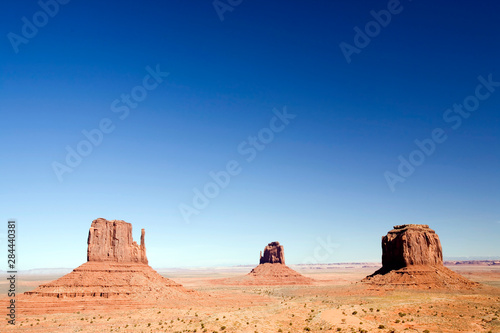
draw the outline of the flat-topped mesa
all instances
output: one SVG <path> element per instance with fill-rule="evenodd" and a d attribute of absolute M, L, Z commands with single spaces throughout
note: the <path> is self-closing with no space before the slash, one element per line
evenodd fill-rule
<path fill-rule="evenodd" d="M 139 245 L 132 239 L 132 225 L 122 220 L 115 220 L 109 221 L 102 218 L 98 218 L 92 222 L 89 232 L 88 239 L 87 261 L 95 261 L 100 262 L 104 261 L 125 262 L 140 262 L 148 265 L 145 244 L 145 230 L 141 229 L 141 244 Z"/>
<path fill-rule="evenodd" d="M 361 282 L 380 288 L 386 287 L 391 288 L 442 289 L 467 289 L 476 288 L 478 284 L 467 279 L 447 268 L 443 264 L 442 248 L 438 235 L 427 225 L 409 224 L 407 225 L 397 225 L 382 238 L 382 268 L 364 278 Z"/>
<path fill-rule="evenodd" d="M 283 246 L 278 243 L 280 242 L 271 242 L 265 247 L 263 256 L 261 251 L 260 254 L 260 264 L 268 263 L 272 263 L 272 264 L 276 263 L 285 264 L 284 254 L 284 250 Z"/>
<path fill-rule="evenodd" d="M 382 269 L 386 271 L 398 269 L 414 265 L 441 266 L 443 265 L 442 247 L 438 236 L 434 230 L 430 229 L 428 225 L 412 224 L 394 226 L 393 230 L 389 231 L 387 235 L 382 237 Z"/>

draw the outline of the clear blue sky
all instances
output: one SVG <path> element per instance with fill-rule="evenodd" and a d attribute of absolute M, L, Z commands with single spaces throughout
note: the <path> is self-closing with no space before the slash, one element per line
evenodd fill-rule
<path fill-rule="evenodd" d="M 260 252 L 268 242 L 279 240 L 285 247 L 287 263 L 366 261 L 380 261 L 380 239 L 393 225 L 409 223 L 429 224 L 441 238 L 445 256 L 500 256 L 500 86 L 500 31 L 498 2 L 472 2 L 390 1 L 232 1 L 235 7 L 222 0 L 215 9 L 212 1 L 123 1 L 119 3 L 75 0 L 45 9 L 53 15 L 44 14 L 36 1 L 2 3 L 0 82 L 1 187 L 0 213 L 2 244 L 5 240 L 7 218 L 18 219 L 19 269 L 43 267 L 75 267 L 86 261 L 86 240 L 91 221 L 99 217 L 131 221 L 137 241 L 142 227 L 146 229 L 147 252 L 152 267 L 200 266 L 257 264 Z M 238 165 L 227 186 L 216 189 L 219 194 L 197 208 L 193 206 L 194 188 L 202 191 L 212 180 L 209 173 L 225 170 L 229 160 Z M 112 130 L 73 168 L 66 163 L 67 149 L 90 149 L 82 132 L 99 128 L 102 119 Z M 436 128 L 441 141 L 428 156 L 418 152 L 415 140 L 428 140 Z M 420 165 L 402 176 L 398 173 L 399 157 L 410 159 Z M 453 105 L 467 103 L 473 110 L 465 117 L 453 110 Z M 178 207 L 197 209 L 187 224 Z M 380 13 L 381 26 L 370 12 L 389 8 L 390 20 Z M 340 45 L 354 47 L 358 46 L 347 60 Z M 386 171 L 405 180 L 388 183 Z M 290 120 L 273 119 L 286 108 Z M 147 74 L 156 71 L 169 72 L 155 79 Z M 479 76 L 494 82 L 480 87 Z M 138 100 L 121 101 L 132 93 Z M 327 253 L 320 243 L 331 243 Z M 59 179 L 53 165 L 59 166 Z"/>

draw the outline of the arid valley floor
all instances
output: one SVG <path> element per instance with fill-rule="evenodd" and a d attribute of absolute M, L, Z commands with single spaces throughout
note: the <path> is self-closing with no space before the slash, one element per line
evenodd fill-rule
<path fill-rule="evenodd" d="M 237 277 L 248 273 L 253 267 L 248 266 L 202 269 L 187 269 L 157 270 L 160 274 L 196 292 L 191 299 L 171 299 L 167 301 L 148 299 L 129 301 L 116 300 L 111 297 L 88 302 L 77 298 L 62 298 L 44 297 L 44 303 L 33 303 L 18 295 L 16 326 L 8 325 L 5 315 L 0 327 L 1 332 L 227 332 L 454 332 L 500 332 L 500 265 L 474 264 L 450 264 L 446 266 L 469 279 L 480 283 L 480 287 L 468 290 L 399 290 L 380 288 L 359 283 L 361 279 L 378 269 L 377 264 L 356 264 L 290 265 L 293 269 L 317 281 L 310 285 L 264 286 L 227 285 L 214 284 L 214 279 Z M 18 292 L 33 290 L 40 284 L 51 281 L 65 274 L 55 275 L 21 275 L 17 287 Z M 6 313 L 6 279 L 2 275 L 0 304 Z"/>

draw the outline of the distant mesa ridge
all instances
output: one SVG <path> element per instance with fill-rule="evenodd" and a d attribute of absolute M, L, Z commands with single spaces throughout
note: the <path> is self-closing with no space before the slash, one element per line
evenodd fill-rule
<path fill-rule="evenodd" d="M 441 244 L 438 235 L 428 225 L 418 224 L 406 224 L 404 225 L 397 225 L 382 238 L 382 267 L 371 275 L 366 277 L 361 281 L 375 285 L 395 287 L 396 286 L 422 288 L 453 288 L 457 289 L 470 288 L 477 286 L 478 284 L 469 280 L 443 266 L 443 257 Z"/>

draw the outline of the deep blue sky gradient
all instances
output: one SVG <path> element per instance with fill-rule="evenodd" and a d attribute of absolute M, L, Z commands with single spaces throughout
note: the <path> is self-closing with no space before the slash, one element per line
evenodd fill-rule
<path fill-rule="evenodd" d="M 386 9 L 388 1 L 244 1 L 220 21 L 211 1 L 123 1 L 119 3 L 74 0 L 60 7 L 59 12 L 15 53 L 6 34 L 21 33 L 23 15 L 30 19 L 40 8 L 36 1 L 3 2 L 0 80 L 1 222 L 13 217 L 18 220 L 20 269 L 43 267 L 75 267 L 86 260 L 86 236 L 93 218 L 121 219 L 134 224 L 134 236 L 138 241 L 141 227 L 146 229 L 146 246 L 152 267 L 257 264 L 259 251 L 269 242 L 279 240 L 285 247 L 288 264 L 307 262 L 320 244 L 317 237 L 335 242 L 334 250 L 320 262 L 377 261 L 381 258 L 380 239 L 394 224 L 428 223 L 441 237 L 445 257 L 470 256 L 499 256 L 500 210 L 500 87 L 456 130 L 442 120 L 444 111 L 473 93 L 480 75 L 500 82 L 498 2 L 465 2 L 400 1 L 403 8 L 348 65 L 339 47 L 340 42 L 353 43 L 355 25 L 362 28 L 373 19 L 369 11 Z M 239 160 L 243 171 L 187 225 L 178 210 L 179 203 L 191 204 L 194 188 L 201 188 L 210 181 L 209 172 L 223 170 L 228 160 Z M 399 154 L 407 157 L 416 148 L 414 140 L 428 139 L 436 126 L 444 129 L 449 138 L 403 183 L 398 183 L 392 193 L 384 177 L 384 171 L 397 172 Z M 80 131 L 95 129 L 103 118 L 111 119 L 116 128 L 60 183 L 50 165 L 55 161 L 64 163 L 67 145 L 74 148 L 84 137 Z M 236 151 L 239 144 L 268 125 L 275 109 L 285 108 L 297 117 L 249 163 Z M 156 67 L 171 74 L 122 120 L 109 108 L 112 102 L 142 82 L 147 66 Z M 5 241 L 6 226 L 0 233 Z"/>

